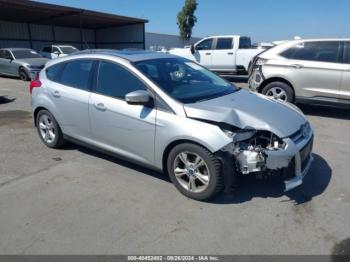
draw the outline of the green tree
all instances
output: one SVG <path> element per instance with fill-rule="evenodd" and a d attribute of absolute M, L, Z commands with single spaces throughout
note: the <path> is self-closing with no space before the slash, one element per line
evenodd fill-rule
<path fill-rule="evenodd" d="M 197 8 L 198 4 L 196 0 L 186 0 L 184 5 L 180 12 L 178 13 L 177 18 L 177 24 L 179 28 L 180 33 L 180 37 L 185 40 L 189 40 L 191 38 L 192 34 L 192 30 L 197 20 L 196 16 L 194 14 Z"/>

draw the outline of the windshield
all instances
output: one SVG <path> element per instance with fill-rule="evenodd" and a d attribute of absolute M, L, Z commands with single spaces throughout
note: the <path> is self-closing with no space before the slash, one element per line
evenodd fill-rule
<path fill-rule="evenodd" d="M 193 103 L 218 97 L 232 93 L 238 89 L 230 83 L 196 63 L 180 58 L 166 58 L 164 59 L 146 60 L 144 61 L 136 62 L 136 67 L 170 96 L 175 99 L 183 103 Z"/>
<path fill-rule="evenodd" d="M 79 50 L 73 47 L 67 46 L 64 47 L 60 46 L 60 48 L 63 54 L 70 54 L 75 52 Z"/>
<path fill-rule="evenodd" d="M 30 49 L 26 50 L 25 49 L 23 50 L 12 50 L 13 56 L 14 54 L 15 59 L 19 59 L 36 58 L 41 58 L 41 57 L 37 52 L 33 50 L 28 50 Z"/>

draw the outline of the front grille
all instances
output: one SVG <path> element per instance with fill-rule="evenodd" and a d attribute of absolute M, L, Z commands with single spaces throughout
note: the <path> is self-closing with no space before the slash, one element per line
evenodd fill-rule
<path fill-rule="evenodd" d="M 310 127 L 309 123 L 305 123 L 307 124 L 302 125 L 300 129 L 294 133 L 289 137 L 294 143 L 298 144 L 307 137 L 309 137 L 311 131 L 311 127 Z M 307 133 L 304 133 L 305 132 Z"/>
<path fill-rule="evenodd" d="M 300 150 L 301 165 L 301 169 L 304 170 L 311 156 L 312 149 L 313 145 L 313 136 L 308 143 Z"/>

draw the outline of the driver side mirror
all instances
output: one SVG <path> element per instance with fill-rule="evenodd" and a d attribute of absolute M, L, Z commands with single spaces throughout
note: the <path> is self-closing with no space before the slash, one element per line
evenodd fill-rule
<path fill-rule="evenodd" d="M 196 50 L 194 44 L 192 44 L 190 48 L 191 53 L 194 54 Z"/>
<path fill-rule="evenodd" d="M 52 53 L 58 56 L 60 55 L 59 51 L 55 51 Z"/>
<path fill-rule="evenodd" d="M 138 105 L 153 106 L 153 100 L 149 93 L 145 90 L 138 90 L 129 93 L 125 95 L 125 100 L 128 104 L 133 105 Z"/>

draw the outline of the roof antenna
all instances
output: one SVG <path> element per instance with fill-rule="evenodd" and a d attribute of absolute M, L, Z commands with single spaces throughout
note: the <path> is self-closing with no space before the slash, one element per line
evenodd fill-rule
<path fill-rule="evenodd" d="M 79 12 L 79 17 L 80 31 L 81 43 L 84 42 L 85 46 L 86 47 L 88 48 L 86 49 L 90 49 L 90 48 L 84 36 L 82 25 L 82 18 L 81 16 L 84 11 L 85 10 L 81 10 L 80 14 Z"/>

